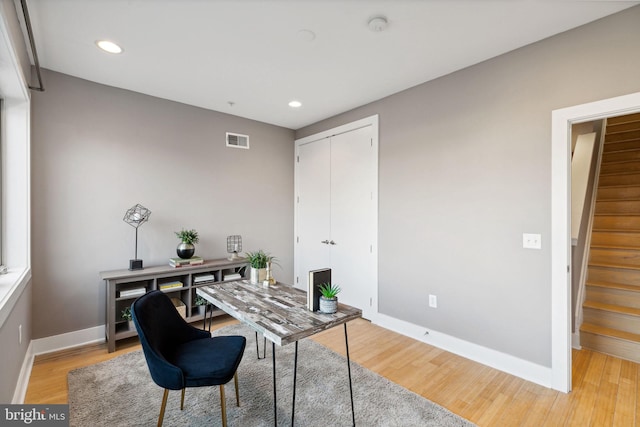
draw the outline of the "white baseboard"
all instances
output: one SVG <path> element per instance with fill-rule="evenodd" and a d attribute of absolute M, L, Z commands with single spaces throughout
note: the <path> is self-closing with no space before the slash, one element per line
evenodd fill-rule
<path fill-rule="evenodd" d="M 44 338 L 32 340 L 31 344 L 33 345 L 33 355 L 38 355 L 52 352 L 83 345 L 101 342 L 105 342 L 105 325 L 94 327 L 62 334 Z"/>
<path fill-rule="evenodd" d="M 12 400 L 11 404 L 23 404 L 26 394 L 34 359 L 32 342 L 30 342 L 25 355 L 16 386 Z"/>
<path fill-rule="evenodd" d="M 552 369 L 513 356 L 472 343 L 420 326 L 385 315 L 378 313 L 373 323 L 385 328 L 466 358 L 549 388 L 552 388 Z"/>
<path fill-rule="evenodd" d="M 573 333 L 572 334 L 572 348 L 578 350 L 582 349 L 581 348 L 580 339 L 580 334 L 579 332 L 575 332 Z"/>
<path fill-rule="evenodd" d="M 86 329 L 34 340 L 31 340 L 24 358 L 16 388 L 13 396 L 12 403 L 21 405 L 24 401 L 35 356 L 38 355 L 66 349 L 88 344 L 101 342 L 105 342 L 105 327 L 103 325 Z"/>

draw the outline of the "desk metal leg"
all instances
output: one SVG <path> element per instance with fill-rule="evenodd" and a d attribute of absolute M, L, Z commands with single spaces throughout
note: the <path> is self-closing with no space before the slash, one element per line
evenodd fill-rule
<path fill-rule="evenodd" d="M 350 394 L 352 413 L 352 422 L 354 427 L 356 425 L 355 420 L 354 402 L 353 397 L 352 382 L 350 366 L 350 362 L 348 342 L 347 329 L 347 325 L 348 324 L 344 323 L 345 341 L 348 370 L 349 382 Z"/>
<path fill-rule="evenodd" d="M 275 347 L 275 343 L 272 342 L 272 352 L 273 374 L 273 385 L 274 407 L 274 426 L 277 426 L 277 402 L 276 381 L 276 368 Z"/>
<path fill-rule="evenodd" d="M 255 334 L 256 340 L 256 345 L 257 357 L 259 360 L 262 359 L 266 358 L 266 337 L 262 337 L 264 338 L 263 343 L 263 355 L 261 358 L 259 352 L 258 337 L 258 333 L 256 330 Z"/>
<path fill-rule="evenodd" d="M 293 427 L 294 425 L 295 409 L 296 387 L 297 370 L 298 348 L 298 341 L 296 341 L 295 344 L 294 370 L 293 383 L 293 394 L 292 409 L 291 426 Z"/>

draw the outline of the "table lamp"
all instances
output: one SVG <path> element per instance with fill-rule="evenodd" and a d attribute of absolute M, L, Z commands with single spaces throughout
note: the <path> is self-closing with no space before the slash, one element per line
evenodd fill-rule
<path fill-rule="evenodd" d="M 136 270 L 143 269 L 143 261 L 137 257 L 138 229 L 142 224 L 148 221 L 151 211 L 140 204 L 136 204 L 135 206 L 127 210 L 123 219 L 125 222 L 135 228 L 135 259 L 131 259 L 129 262 L 129 270 Z"/>

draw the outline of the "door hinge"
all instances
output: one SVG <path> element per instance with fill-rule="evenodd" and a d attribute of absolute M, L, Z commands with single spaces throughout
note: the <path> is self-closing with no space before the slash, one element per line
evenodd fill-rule
<path fill-rule="evenodd" d="M 299 236 L 297 236 L 296 239 L 296 243 L 299 243 Z"/>
<path fill-rule="evenodd" d="M 296 283 L 299 283 L 299 278 L 300 277 L 296 276 Z"/>
<path fill-rule="evenodd" d="M 299 159 L 299 155 L 295 157 L 297 157 L 297 161 L 299 164 L 300 157 Z"/>
<path fill-rule="evenodd" d="M 370 296 L 370 308 L 373 304 L 372 303 L 372 299 Z"/>
<path fill-rule="evenodd" d="M 370 247 L 370 253 L 373 253 L 373 248 L 371 244 Z"/>

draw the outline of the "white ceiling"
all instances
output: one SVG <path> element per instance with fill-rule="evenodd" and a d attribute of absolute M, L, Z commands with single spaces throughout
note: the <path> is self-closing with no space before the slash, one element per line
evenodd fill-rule
<path fill-rule="evenodd" d="M 474 64 L 635 5 L 640 1 L 464 0 L 393 0 L 381 1 L 346 0 L 27 0 L 39 57 L 42 67 L 88 80 L 205 108 L 296 129 Z M 95 47 L 95 40 L 110 39 L 125 48 L 121 55 L 106 54 Z M 385 16 L 389 22 L 386 31 L 376 33 L 369 30 L 367 22 L 375 16 Z M 317 37 L 309 42 L 299 30 L 311 30 Z M 286 104 L 293 99 L 303 102 L 302 108 L 292 109 Z"/>

